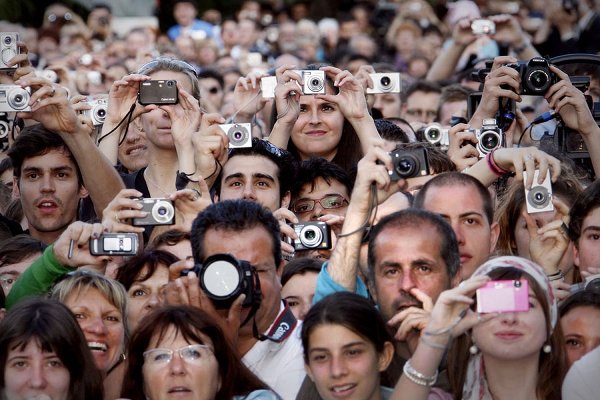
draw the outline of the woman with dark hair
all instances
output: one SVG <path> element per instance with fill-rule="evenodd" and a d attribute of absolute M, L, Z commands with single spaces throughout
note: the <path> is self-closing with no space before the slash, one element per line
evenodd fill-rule
<path fill-rule="evenodd" d="M 453 398 L 469 400 L 514 399 L 560 400 L 562 382 L 567 369 L 561 327 L 557 323 L 558 316 L 556 300 L 548 278 L 540 266 L 524 258 L 511 256 L 492 259 L 481 265 L 470 278 L 454 288 L 443 292 L 439 297 L 431 313 L 428 325 L 421 333 L 419 345 L 404 367 L 403 374 L 394 392 L 394 399 L 408 398 L 412 400 L 426 399 L 430 389 L 437 381 L 437 370 L 449 344 L 452 346 L 448 354 L 448 369 Z M 478 300 L 483 308 L 484 300 L 486 309 L 476 308 Z M 499 306 L 498 311 L 494 311 L 488 306 Z M 518 299 L 513 305 L 505 300 Z M 527 292 L 519 292 L 520 288 L 527 288 Z M 477 301 L 473 298 L 477 292 Z"/>
<path fill-rule="evenodd" d="M 130 259 L 117 270 L 116 280 L 122 284 L 127 292 L 128 311 L 127 320 L 128 327 L 132 332 L 136 328 L 140 320 L 149 312 L 163 303 L 165 288 L 169 281 L 169 266 L 179 260 L 176 256 L 168 252 L 159 250 L 150 250 L 143 253 Z"/>
<path fill-rule="evenodd" d="M 284 268 L 281 277 L 281 295 L 288 305 L 298 320 L 303 320 L 307 313 L 311 307 L 316 287 L 317 277 L 321 269 L 322 261 L 309 257 L 302 257 L 290 261 Z"/>
<path fill-rule="evenodd" d="M 577 359 L 578 360 L 586 354 L 600 346 L 600 291 L 597 289 L 586 289 L 577 292 L 571 295 L 564 301 L 560 304 L 559 309 L 560 322 L 564 335 L 564 340 L 567 357 L 567 361 L 569 369 Z"/>
<path fill-rule="evenodd" d="M 196 308 L 185 306 L 167 306 L 155 310 L 143 318 L 132 337 L 128 347 L 129 360 L 126 374 L 128 378 L 124 383 L 121 396 L 133 400 L 162 400 L 167 394 L 182 393 L 199 400 L 230 400 L 234 399 L 255 400 L 275 400 L 279 397 L 267 388 L 254 374 L 244 366 L 217 323 L 207 314 Z"/>
<path fill-rule="evenodd" d="M 32 298 L 21 302 L 12 309 L 0 324 L 0 386 L 3 399 L 18 400 L 24 399 L 79 400 L 103 400 L 102 378 L 100 373 L 96 368 L 86 340 L 75 318 L 66 306 L 55 301 L 38 298 Z"/>
<path fill-rule="evenodd" d="M 392 390 L 380 386 L 380 373 L 386 370 L 392 360 L 394 349 L 392 338 L 380 314 L 367 299 L 349 292 L 339 292 L 326 297 L 311 308 L 304 320 L 301 333 L 304 350 L 304 358 L 308 376 L 314 383 L 321 399 L 347 398 L 367 400 L 376 400 L 387 399 Z"/>

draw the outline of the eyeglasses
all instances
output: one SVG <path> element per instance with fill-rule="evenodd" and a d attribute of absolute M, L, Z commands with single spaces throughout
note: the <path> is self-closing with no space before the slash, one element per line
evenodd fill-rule
<path fill-rule="evenodd" d="M 292 211 L 296 213 L 304 213 L 312 211 L 315 207 L 317 203 L 321 205 L 324 209 L 335 209 L 340 208 L 349 203 L 343 196 L 339 195 L 329 195 L 318 199 L 300 199 L 295 202 L 292 206 Z"/>
<path fill-rule="evenodd" d="M 142 71 L 149 69 L 155 68 L 155 67 L 167 64 L 171 64 L 179 67 L 180 68 L 192 73 L 196 77 L 198 76 L 198 72 L 196 68 L 190 64 L 184 61 L 172 58 L 160 57 L 154 59 L 143 65 L 138 69 L 138 73 L 143 73 Z"/>
<path fill-rule="evenodd" d="M 172 360 L 175 353 L 178 353 L 181 359 L 187 363 L 196 365 L 201 364 L 207 360 L 213 353 L 211 346 L 200 344 L 194 344 L 183 347 L 176 350 L 161 348 L 157 348 L 149 350 L 143 353 L 145 363 L 151 366 L 159 367 L 168 365 Z"/>

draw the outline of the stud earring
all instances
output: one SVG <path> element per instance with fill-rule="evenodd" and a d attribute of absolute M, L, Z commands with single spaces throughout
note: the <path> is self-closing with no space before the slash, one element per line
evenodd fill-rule
<path fill-rule="evenodd" d="M 475 345 L 477 344 L 474 344 L 470 346 L 469 351 L 471 355 L 475 355 L 477 354 L 479 350 L 477 346 Z"/>
<path fill-rule="evenodd" d="M 552 349 L 551 345 L 548 344 L 543 347 L 543 352 L 547 354 L 550 354 Z"/>

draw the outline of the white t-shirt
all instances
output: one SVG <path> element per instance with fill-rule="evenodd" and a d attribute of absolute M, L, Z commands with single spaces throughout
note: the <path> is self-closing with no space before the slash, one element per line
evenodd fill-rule
<path fill-rule="evenodd" d="M 574 363 L 569 370 L 562 387 L 562 400 L 596 400 L 600 398 L 600 346 Z"/>
<path fill-rule="evenodd" d="M 303 354 L 303 350 L 300 336 L 302 321 L 298 321 L 297 325 L 289 336 L 282 343 L 277 343 L 269 340 L 259 341 L 245 354 L 242 360 L 247 367 L 284 399 L 295 399 L 298 392 L 305 377 Z M 283 301 L 280 307 L 280 316 L 284 309 Z M 271 329 L 271 325 L 265 333 Z"/>

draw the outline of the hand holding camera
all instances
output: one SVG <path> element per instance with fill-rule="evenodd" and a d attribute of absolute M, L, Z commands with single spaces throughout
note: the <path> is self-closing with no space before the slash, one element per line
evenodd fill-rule
<path fill-rule="evenodd" d="M 366 99 L 363 88 L 355 77 L 348 71 L 343 71 L 333 66 L 321 67 L 321 69 L 329 79 L 333 80 L 334 84 L 339 90 L 338 95 L 331 95 L 325 94 L 318 97 L 325 101 L 335 104 L 349 121 L 353 123 L 369 116 Z"/>
<path fill-rule="evenodd" d="M 154 104 L 159 105 L 178 104 L 178 91 L 177 82 L 173 80 L 146 80 L 141 82 L 140 83 L 138 97 L 139 104 L 146 105 Z"/>
<path fill-rule="evenodd" d="M 492 119 L 484 119 L 482 125 L 482 129 L 473 129 L 469 130 L 475 135 L 477 141 L 476 146 L 479 156 L 479 158 L 483 158 L 488 154 L 497 149 L 505 146 L 505 139 L 502 131 L 498 126 L 495 119 L 491 118 Z"/>
<path fill-rule="evenodd" d="M 142 218 L 147 216 L 146 212 L 142 211 L 142 205 L 138 200 L 143 194 L 135 189 L 122 189 L 102 212 L 102 225 L 110 232 L 129 232 L 140 233 L 144 231 L 144 227 L 136 227 L 131 224 L 131 218 Z"/>
<path fill-rule="evenodd" d="M 96 127 L 103 125 L 105 121 L 107 112 L 108 102 L 108 95 L 101 95 L 91 96 L 86 99 L 85 103 L 87 103 L 88 107 L 87 109 L 79 111 L 80 114 L 90 119 L 93 126 Z"/>
<path fill-rule="evenodd" d="M 297 223 L 291 225 L 295 232 L 298 239 L 292 239 L 290 237 L 288 243 L 294 246 L 295 251 L 310 250 L 328 250 L 332 248 L 331 233 L 331 229 L 329 225 L 324 222 L 314 222 L 309 222 Z"/>
<path fill-rule="evenodd" d="M 460 123 L 454 126 L 448 130 L 449 146 L 447 152 L 448 155 L 459 171 L 462 171 L 477 163 L 479 159 L 479 153 L 476 148 L 477 139 L 474 133 L 468 129 L 469 125 Z"/>
<path fill-rule="evenodd" d="M 194 160 L 197 173 L 206 180 L 207 184 L 211 187 L 220 172 L 218 164 L 224 165 L 228 158 L 228 142 L 225 134 L 219 126 L 226 121 L 220 114 L 214 113 L 204 113 L 201 118 L 200 128 L 198 133 L 192 136 L 192 143 L 194 151 Z"/>
<path fill-rule="evenodd" d="M 97 266 L 98 272 L 103 273 L 104 262 L 108 257 L 99 257 L 91 254 L 89 245 L 91 240 L 96 240 L 102 235 L 104 228 L 102 224 L 88 224 L 80 221 L 76 221 L 68 226 L 66 230 L 62 233 L 53 245 L 53 252 L 55 257 L 60 264 L 74 268 L 82 266 Z"/>
<path fill-rule="evenodd" d="M 522 95 L 544 96 L 550 87 L 554 84 L 558 82 L 559 78 L 550 68 L 549 61 L 541 57 L 535 57 L 528 61 L 520 61 L 516 63 L 509 64 L 506 66 L 516 70 L 519 74 L 521 78 L 521 88 L 518 93 Z"/>
<path fill-rule="evenodd" d="M 503 56 L 495 58 L 491 69 L 484 82 L 484 86 L 481 100 L 473 116 L 472 120 L 478 121 L 487 118 L 495 118 L 497 112 L 500 106 L 501 99 L 508 99 L 515 102 L 520 102 L 521 98 L 519 95 L 521 88 L 521 75 L 517 70 L 504 64 L 514 63 L 518 62 L 514 57 Z"/>
<path fill-rule="evenodd" d="M 187 151 L 191 152 L 192 137 L 198 130 L 200 126 L 202 113 L 197 99 L 196 99 L 176 82 L 175 86 L 178 98 L 176 105 L 160 105 L 159 108 L 167 113 L 171 122 L 171 133 L 173 137 L 177 152 L 179 157 L 182 158 L 182 154 Z M 141 88 L 148 82 L 153 81 L 141 82 Z"/>
<path fill-rule="evenodd" d="M 224 132 L 228 139 L 230 149 L 235 148 L 248 148 L 252 147 L 252 127 L 250 123 L 236 123 L 232 124 L 223 124 L 219 125 L 220 129 Z"/>

